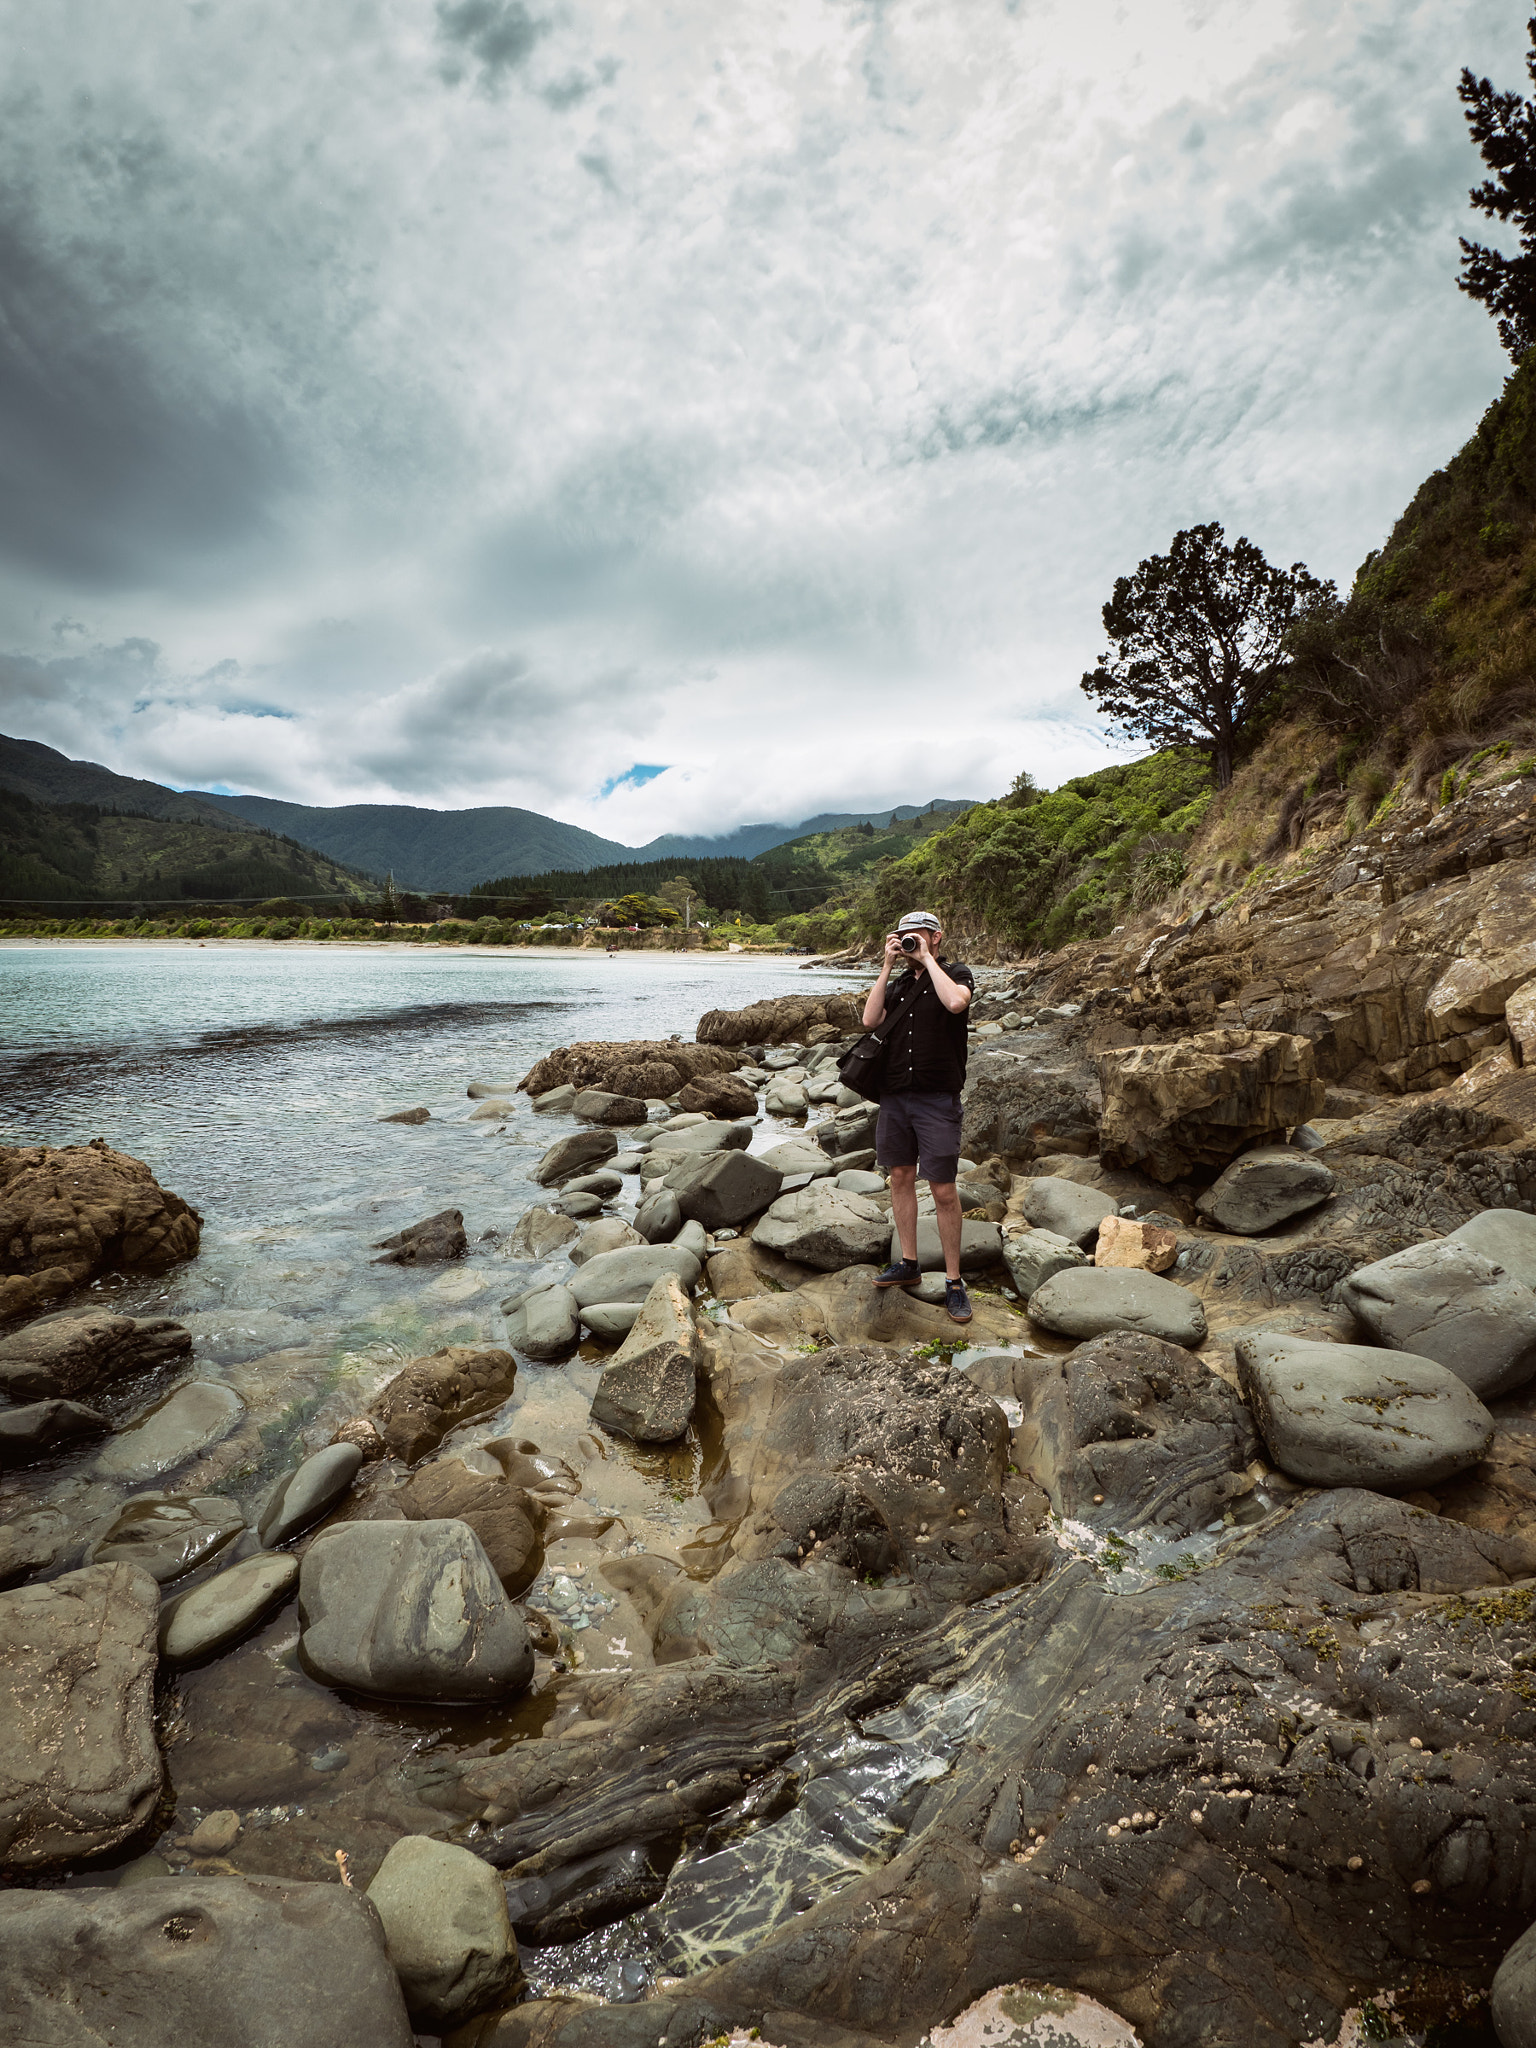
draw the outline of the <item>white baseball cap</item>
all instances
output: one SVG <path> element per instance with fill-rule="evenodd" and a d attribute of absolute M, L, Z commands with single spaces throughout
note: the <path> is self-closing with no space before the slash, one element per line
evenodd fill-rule
<path fill-rule="evenodd" d="M 941 931 L 942 925 L 936 916 L 926 910 L 917 910 L 903 915 L 897 926 L 898 933 L 912 930 Z"/>

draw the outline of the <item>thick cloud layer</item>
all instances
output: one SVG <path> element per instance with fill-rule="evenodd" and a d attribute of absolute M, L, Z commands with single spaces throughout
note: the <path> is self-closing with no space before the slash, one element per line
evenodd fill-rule
<path fill-rule="evenodd" d="M 0 683 L 4 728 L 141 775 L 313 801 L 513 802 L 622 838 L 1004 787 L 1021 766 L 1050 781 L 1112 758 L 1075 684 L 1102 645 L 1098 611 L 1114 579 L 1188 523 L 1215 517 L 1282 559 L 1346 581 L 1420 480 L 1463 440 L 1503 374 L 1493 325 L 1453 287 L 1475 164 L 1454 95 L 1460 64 L 1519 80 L 1519 23 L 1492 0 L 1302 0 L 1263 10 L 1240 1 L 768 0 L 760 7 L 396 0 L 329 8 L 278 0 L 257 11 L 153 0 L 113 12 L 79 0 L 0 0 L 7 55 L 0 113 Z"/>

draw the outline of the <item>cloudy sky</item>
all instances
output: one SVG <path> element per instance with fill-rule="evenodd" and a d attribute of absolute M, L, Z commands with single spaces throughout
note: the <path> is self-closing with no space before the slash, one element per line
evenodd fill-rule
<path fill-rule="evenodd" d="M 1189 523 L 1215 518 L 1280 559 L 1344 581 L 1497 392 L 1505 365 L 1490 319 L 1453 287 L 1475 160 L 1454 93 L 1461 64 L 1523 83 L 1524 8 L 1482 0 L 801 0 L 266 0 L 0 1 L 0 727 L 137 775 L 318 803 L 523 804 L 626 841 L 837 808 L 999 793 L 1022 766 L 1047 783 L 1115 759 L 1076 684 L 1103 645 L 1099 611 L 1114 579 Z"/>

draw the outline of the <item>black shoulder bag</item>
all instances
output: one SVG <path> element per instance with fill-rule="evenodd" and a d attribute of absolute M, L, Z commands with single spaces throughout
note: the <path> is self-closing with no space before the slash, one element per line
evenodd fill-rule
<path fill-rule="evenodd" d="M 880 1101 L 888 1049 L 887 1040 L 903 1009 L 917 987 L 919 977 L 909 971 L 904 988 L 894 1003 L 888 1002 L 886 1015 L 881 1024 L 860 1038 L 838 1064 L 839 1077 L 845 1087 L 871 1101 Z"/>

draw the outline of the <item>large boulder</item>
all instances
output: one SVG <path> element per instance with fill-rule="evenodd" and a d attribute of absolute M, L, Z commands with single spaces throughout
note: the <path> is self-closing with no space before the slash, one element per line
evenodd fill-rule
<path fill-rule="evenodd" d="M 805 1116 L 809 1106 L 809 1099 L 803 1082 L 788 1075 L 780 1075 L 772 1079 L 767 1087 L 764 1098 L 764 1109 L 770 1116 L 783 1117 Z"/>
<path fill-rule="evenodd" d="M 245 1527 L 244 1517 L 234 1502 L 218 1496 L 182 1498 L 146 1493 L 129 1500 L 90 1553 L 92 1562 L 131 1564 L 146 1572 L 163 1585 L 208 1562 Z"/>
<path fill-rule="evenodd" d="M 688 1250 L 672 1245 L 645 1245 L 603 1254 L 587 1262 L 575 1275 L 570 1288 L 578 1309 L 593 1304 L 632 1301 L 644 1302 L 657 1280 L 666 1274 L 675 1274 L 685 1289 L 692 1289 L 702 1270 L 700 1260 Z"/>
<path fill-rule="evenodd" d="M 765 1209 L 779 1193 L 784 1176 L 775 1166 L 741 1150 L 713 1153 L 697 1163 L 691 1161 L 673 1168 L 666 1177 L 666 1189 L 675 1194 L 684 1217 L 710 1230 L 735 1225 Z"/>
<path fill-rule="evenodd" d="M 960 1267 L 963 1272 L 976 1271 L 997 1264 L 1004 1254 L 1000 1227 L 997 1223 L 983 1220 L 963 1220 L 961 1226 Z M 924 1272 L 943 1272 L 946 1264 L 935 1215 L 920 1212 L 917 1221 L 917 1260 Z M 886 1240 L 885 1253 L 893 1261 L 902 1256 L 899 1233 L 892 1227 Z"/>
<path fill-rule="evenodd" d="M 1494 1977 L 1490 1995 L 1490 2013 L 1501 2048 L 1536 2048 L 1536 1924 L 1532 1925 L 1507 1951 Z"/>
<path fill-rule="evenodd" d="M 627 1127 L 644 1124 L 647 1118 L 646 1100 L 637 1097 L 596 1089 L 584 1089 L 577 1094 L 572 1105 L 572 1113 L 583 1121 L 598 1125 Z"/>
<path fill-rule="evenodd" d="M 1201 1169 L 1222 1169 L 1247 1145 L 1302 1124 L 1322 1111 L 1327 1089 L 1317 1074 L 1310 1040 L 1287 1033 L 1225 1028 L 1166 1043 L 1105 1051 L 1098 1060 L 1102 1094 L 1101 1157 L 1106 1165 L 1137 1168 L 1167 1184 Z"/>
<path fill-rule="evenodd" d="M 37 1308 L 49 1299 L 108 1271 L 157 1276 L 198 1251 L 202 1218 L 179 1197 L 159 1187 L 147 1165 L 96 1140 L 86 1145 L 53 1149 L 41 1146 L 0 1147 L 0 1321 Z"/>
<path fill-rule="evenodd" d="M 115 1848 L 147 1821 L 159 1795 L 162 1775 L 153 1717 L 159 1589 L 150 1575 L 127 1563 L 93 1564 L 48 1582 L 0 1593 L 0 1666 L 6 1673 L 7 1712 L 0 1716 L 0 1867 L 27 1869 L 64 1864 Z"/>
<path fill-rule="evenodd" d="M 1204 1343 L 1207 1335 L 1207 1315 L 1199 1297 L 1175 1283 L 1145 1271 L 1087 1266 L 1054 1274 L 1027 1300 L 1029 1318 L 1055 1333 L 1083 1340 L 1112 1332 L 1135 1332 L 1193 1349 Z"/>
<path fill-rule="evenodd" d="M 1017 1292 L 1026 1300 L 1055 1274 L 1091 1263 L 1084 1252 L 1064 1236 L 1038 1227 L 1003 1239 L 1002 1254 Z"/>
<path fill-rule="evenodd" d="M 0 2033 L 10 2040 L 64 2048 L 163 2048 L 171 2041 L 192 2048 L 271 2048 L 275 2042 L 305 2048 L 411 2048 L 413 2034 L 378 1914 L 362 1895 L 339 1884 L 280 1879 L 197 1876 L 130 1886 L 0 1893 Z"/>
<path fill-rule="evenodd" d="M 507 1251 L 512 1258 L 539 1262 L 580 1236 L 580 1226 L 572 1217 L 541 1206 L 535 1206 L 522 1213 L 507 1242 Z"/>
<path fill-rule="evenodd" d="M 1199 1212 L 1224 1231 L 1244 1235 L 1259 1235 L 1322 1204 L 1334 1190 L 1335 1176 L 1321 1160 L 1286 1146 L 1260 1146 L 1239 1156 L 1196 1201 Z"/>
<path fill-rule="evenodd" d="M 679 1093 L 679 1106 L 686 1111 L 701 1111 L 715 1117 L 727 1119 L 749 1119 L 757 1112 L 757 1094 L 748 1082 L 735 1075 L 716 1075 L 689 1082 Z"/>
<path fill-rule="evenodd" d="M 1094 1244 L 1103 1217 L 1118 1213 L 1117 1200 L 1099 1190 L 1058 1176 L 1034 1176 L 1026 1181 L 1023 1199 L 1024 1216 L 1033 1227 L 1063 1237 L 1073 1244 L 1087 1248 Z"/>
<path fill-rule="evenodd" d="M 629 1334 L 643 1307 L 641 1302 L 589 1304 L 580 1311 L 582 1324 L 596 1341 L 609 1344 L 619 1344 Z"/>
<path fill-rule="evenodd" d="M 412 1267 L 425 1264 L 448 1262 L 463 1257 L 467 1250 L 467 1237 L 463 1227 L 463 1213 L 456 1209 L 445 1209 L 375 1243 L 373 1248 L 384 1252 L 385 1256 L 373 1263 Z"/>
<path fill-rule="evenodd" d="M 57 1452 L 86 1437 L 103 1433 L 110 1427 L 107 1416 L 80 1402 L 54 1398 L 0 1411 L 0 1469 L 28 1464 Z"/>
<path fill-rule="evenodd" d="M 787 1179 L 803 1174 L 816 1178 L 835 1175 L 838 1171 L 838 1163 L 831 1154 L 810 1137 L 789 1140 L 773 1146 L 754 1156 L 772 1167 Z"/>
<path fill-rule="evenodd" d="M 488 2008 L 508 2002 L 520 1979 L 517 1947 L 509 1919 L 504 1881 L 488 1863 L 467 1849 L 428 1836 L 414 1835 L 395 1840 L 366 1891 L 383 1924 L 389 1955 L 416 2030 L 440 2036 Z"/>
<path fill-rule="evenodd" d="M 863 1101 L 838 1110 L 833 1117 L 815 1126 L 810 1135 L 827 1152 L 837 1159 L 846 1160 L 849 1155 L 864 1152 L 874 1147 L 879 1117 L 879 1103 Z"/>
<path fill-rule="evenodd" d="M 526 1625 L 510 1601 L 478 1537 L 460 1520 L 343 1522 L 321 1532 L 303 1556 L 300 1584 L 301 1645 L 307 1664 L 325 1683 L 379 1697 L 447 1701 L 505 1698 L 522 1692 L 532 1675 L 533 1661 Z"/>
<path fill-rule="evenodd" d="M 551 1186 L 572 1178 L 603 1160 L 614 1157 L 618 1150 L 618 1141 L 613 1129 L 595 1128 L 575 1133 L 559 1140 L 548 1149 L 531 1173 L 530 1178 L 542 1186 Z"/>
<path fill-rule="evenodd" d="M 828 1272 L 857 1264 L 883 1263 L 890 1234 L 889 1211 L 867 1198 L 842 1189 L 824 1178 L 776 1199 L 752 1232 L 753 1243 L 799 1263 Z"/>
<path fill-rule="evenodd" d="M 1485 1402 L 1512 1391 L 1536 1374 L 1536 1292 L 1464 1241 L 1451 1237 L 1415 1245 L 1355 1270 L 1338 1284 L 1339 1297 L 1379 1343 L 1434 1360 L 1454 1373 Z"/>
<path fill-rule="evenodd" d="M 1497 1208 L 1479 1211 L 1449 1234 L 1450 1238 L 1502 1266 L 1510 1277 L 1528 1287 L 1536 1290 L 1536 1216 L 1525 1211 Z"/>
<path fill-rule="evenodd" d="M 1425 1000 L 1425 1019 L 1432 1037 L 1443 1041 L 1503 1018 L 1508 1000 L 1536 973 L 1536 939 L 1526 939 L 1510 947 L 1489 953 L 1475 952 L 1454 960 L 1439 977 Z"/>
<path fill-rule="evenodd" d="M 805 1043 L 815 1026 L 829 1026 L 839 1035 L 855 1034 L 861 1030 L 862 996 L 838 993 L 825 996 L 786 996 L 767 998 L 739 1011 L 711 1010 L 699 1019 L 696 1034 L 699 1044 L 716 1046 L 781 1045 L 788 1042 Z"/>
<path fill-rule="evenodd" d="M 168 1471 L 232 1432 L 245 1415 L 244 1404 L 232 1388 L 214 1381 L 188 1381 L 155 1404 L 144 1416 L 112 1438 L 96 1459 L 97 1470 L 104 1474 L 133 1479 L 153 1477 Z"/>
<path fill-rule="evenodd" d="M 159 1627 L 160 1656 L 172 1664 L 197 1661 L 238 1640 L 296 1587 L 300 1571 L 299 1559 L 288 1552 L 261 1554 L 233 1565 L 162 1606 Z"/>
<path fill-rule="evenodd" d="M 620 1217 L 605 1217 L 590 1223 L 570 1250 L 569 1257 L 572 1264 L 577 1266 L 602 1253 L 649 1241 Z"/>
<path fill-rule="evenodd" d="M 450 1429 L 496 1407 L 512 1392 L 517 1362 L 507 1350 L 474 1346 L 451 1346 L 412 1361 L 383 1388 L 365 1410 L 366 1417 L 375 1425 L 390 1455 L 414 1464 L 437 1446 Z"/>
<path fill-rule="evenodd" d="M 1235 1348 L 1241 1382 L 1274 1463 L 1292 1477 L 1313 1485 L 1359 1487 L 1390 1491 L 1429 1487 L 1477 1463 L 1494 1435 L 1493 1418 L 1460 1378 L 1430 1359 L 1363 1346 L 1329 1343 L 1265 1330 L 1238 1337 Z"/>
<path fill-rule="evenodd" d="M 561 1284 L 535 1288 L 516 1300 L 516 1305 L 507 1311 L 506 1326 L 508 1343 L 528 1358 L 540 1363 L 552 1363 L 564 1357 L 577 1343 L 579 1336 L 576 1300 L 570 1288 Z"/>
<path fill-rule="evenodd" d="M 44 1316 L 0 1340 L 0 1392 L 19 1402 L 59 1396 L 70 1397 L 109 1386 L 120 1379 L 141 1375 L 192 1352 L 192 1336 L 180 1323 L 168 1318 L 136 1318 L 97 1308 Z"/>
<path fill-rule="evenodd" d="M 1087 1156 L 1098 1150 L 1098 1118 L 1080 1091 L 1064 1074 L 1043 1070 L 1011 1053 L 987 1052 L 971 1057 L 964 1095 L 962 1146 L 972 1158 L 994 1153 L 1027 1159 L 1066 1152 Z"/>
<path fill-rule="evenodd" d="M 534 1580 L 543 1562 L 541 1511 L 521 1484 L 510 1484 L 506 1479 L 473 1472 L 456 1458 L 448 1457 L 423 1467 L 403 1486 L 381 1496 L 373 1505 L 369 1518 L 462 1522 L 474 1533 L 508 1595 L 520 1596 Z"/>
<path fill-rule="evenodd" d="M 729 1150 L 746 1150 L 750 1145 L 754 1128 L 748 1123 L 726 1123 L 712 1119 L 686 1128 L 668 1130 L 657 1138 L 655 1150 L 695 1155 Z"/>
<path fill-rule="evenodd" d="M 644 1199 L 636 1210 L 635 1228 L 639 1237 L 649 1245 L 670 1243 L 682 1226 L 683 1220 L 681 1205 L 675 1192 L 663 1185 Z"/>
<path fill-rule="evenodd" d="M 265 1548 L 275 1548 L 317 1519 L 347 1493 L 363 1463 L 362 1449 L 354 1444 L 330 1444 L 302 1461 L 300 1465 L 277 1481 L 263 1507 L 257 1524 L 259 1540 Z"/>
<path fill-rule="evenodd" d="M 692 1417 L 696 1396 L 698 1341 L 686 1292 L 675 1276 L 668 1274 L 656 1279 L 629 1334 L 606 1366 L 591 1405 L 591 1419 L 601 1427 L 640 1443 L 670 1443 L 685 1434 Z"/>
<path fill-rule="evenodd" d="M 738 1056 L 717 1046 L 673 1041 L 588 1042 L 556 1049 L 536 1063 L 518 1085 L 535 1099 L 535 1106 L 544 1107 L 541 1097 L 574 1083 L 572 1096 L 562 1098 L 561 1107 L 569 1107 L 579 1089 L 597 1088 L 641 1098 L 669 1098 L 688 1082 L 703 1076 L 734 1072 Z"/>

